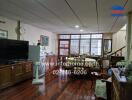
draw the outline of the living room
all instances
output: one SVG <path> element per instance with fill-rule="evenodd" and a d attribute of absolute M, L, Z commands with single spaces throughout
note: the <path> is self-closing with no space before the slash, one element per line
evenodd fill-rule
<path fill-rule="evenodd" d="M 132 6 L 131 8 L 132 1 L 128 0 L 123 0 L 119 1 L 111 0 L 107 1 L 103 0 L 86 0 L 82 1 L 76 0 L 42 0 L 21 0 L 17 1 L 9 0 L 1 0 L 0 3 L 0 100 L 61 100 L 63 99 L 68 100 L 131 100 L 131 76 L 132 58 L 131 41 L 132 31 L 131 27 L 132 23 Z"/>

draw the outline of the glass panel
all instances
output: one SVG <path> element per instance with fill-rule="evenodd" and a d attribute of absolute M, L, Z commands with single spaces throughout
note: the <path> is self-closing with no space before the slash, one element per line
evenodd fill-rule
<path fill-rule="evenodd" d="M 102 44 L 102 40 L 101 39 L 99 40 L 91 40 L 91 55 L 101 55 L 101 50 Z"/>
<path fill-rule="evenodd" d="M 92 37 L 90 38 L 102 38 L 102 34 L 92 34 Z"/>
<path fill-rule="evenodd" d="M 68 45 L 69 41 L 60 41 L 60 47 L 68 48 Z"/>
<path fill-rule="evenodd" d="M 71 39 L 79 39 L 80 37 L 80 35 L 71 35 Z"/>
<path fill-rule="evenodd" d="M 80 43 L 80 54 L 85 54 L 89 55 L 90 51 L 90 39 L 86 39 L 88 40 L 81 40 Z"/>
<path fill-rule="evenodd" d="M 102 49 L 102 34 L 86 34 L 78 35 L 80 34 L 76 35 L 72 34 L 71 37 L 70 52 L 70 54 L 77 54 L 81 53 L 79 54 L 95 55 L 101 55 Z M 68 55 L 69 49 L 68 50 L 69 46 L 69 41 L 62 40 L 61 42 L 60 40 L 60 55 Z M 70 35 L 60 35 L 60 38 L 63 39 L 70 39 Z M 110 45 L 109 46 L 104 49 L 110 49 Z M 80 46 L 80 51 L 79 53 L 79 48 Z M 79 46 L 79 41 L 80 41 L 80 45 Z M 108 43 L 109 45 L 110 43 L 110 42 Z"/>
<path fill-rule="evenodd" d="M 106 54 L 111 52 L 112 50 L 112 40 L 110 39 L 104 39 L 104 53 Z"/>
<path fill-rule="evenodd" d="M 79 54 L 79 40 L 71 40 L 70 50 L 70 54 Z"/>
<path fill-rule="evenodd" d="M 90 35 L 81 35 L 81 38 L 86 39 L 86 38 L 90 38 Z"/>
<path fill-rule="evenodd" d="M 68 49 L 60 49 L 60 55 L 68 55 Z"/>
<path fill-rule="evenodd" d="M 60 37 L 58 38 L 63 39 L 70 39 L 70 35 L 59 35 Z"/>

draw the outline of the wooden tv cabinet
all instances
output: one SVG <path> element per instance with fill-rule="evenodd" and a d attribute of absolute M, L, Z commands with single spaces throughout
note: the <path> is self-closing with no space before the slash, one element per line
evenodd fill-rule
<path fill-rule="evenodd" d="M 19 61 L 21 62 L 17 62 L 14 64 L 4 65 L 0 65 L 0 90 L 16 84 L 17 83 L 24 81 L 24 80 L 32 78 L 32 73 L 33 65 L 32 61 Z"/>

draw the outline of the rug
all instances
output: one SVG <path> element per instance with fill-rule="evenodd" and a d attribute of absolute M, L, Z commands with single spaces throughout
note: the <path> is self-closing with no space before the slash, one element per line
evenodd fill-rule
<path fill-rule="evenodd" d="M 106 91 L 106 82 L 102 82 L 101 80 L 96 80 L 96 82 L 95 93 L 96 97 L 101 97 L 106 99 L 107 98 Z"/>

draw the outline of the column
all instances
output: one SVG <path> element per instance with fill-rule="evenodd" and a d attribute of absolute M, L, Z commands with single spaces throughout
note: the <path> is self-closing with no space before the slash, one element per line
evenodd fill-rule
<path fill-rule="evenodd" d="M 126 36 L 127 40 L 126 47 L 127 45 L 127 54 L 126 59 L 128 62 L 129 64 L 131 60 L 132 62 L 132 51 L 131 53 L 132 47 L 132 12 L 129 12 L 128 15 L 128 21 L 127 28 L 127 32 Z"/>

